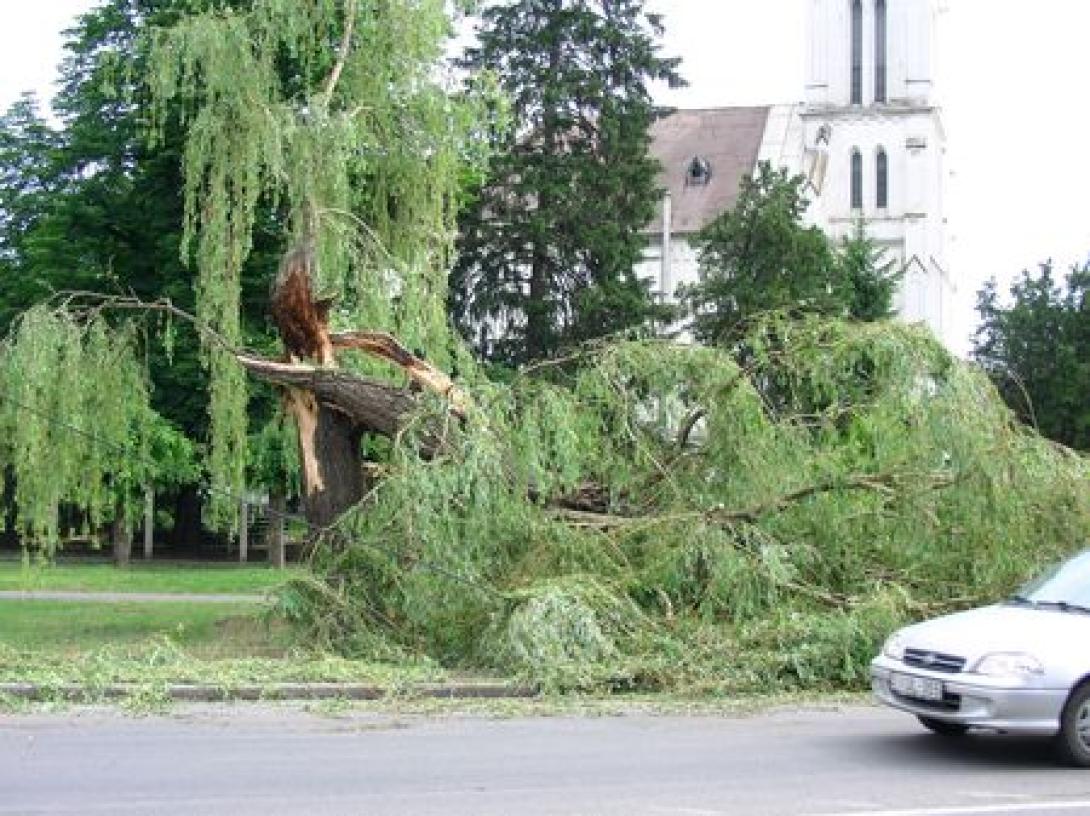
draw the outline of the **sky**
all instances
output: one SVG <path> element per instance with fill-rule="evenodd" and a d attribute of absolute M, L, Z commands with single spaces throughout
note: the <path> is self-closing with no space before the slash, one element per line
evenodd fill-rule
<path fill-rule="evenodd" d="M 941 15 L 937 89 L 947 134 L 947 170 L 948 266 L 958 285 L 957 312 L 963 351 L 975 324 L 974 297 L 985 280 L 994 275 L 1004 287 L 1022 270 L 1050 258 L 1062 269 L 1090 258 L 1090 167 L 1085 148 L 1090 142 L 1090 105 L 1085 104 L 1085 39 L 1090 27 L 1090 4 L 1081 0 L 1037 0 L 1032 5 L 1004 0 L 945 0 L 946 11 Z M 664 54 L 683 57 L 682 72 L 691 85 L 679 91 L 658 90 L 659 102 L 680 107 L 705 107 L 801 102 L 805 45 L 805 0 L 648 0 L 648 7 L 665 15 Z M 0 106 L 6 108 L 22 90 L 33 89 L 48 98 L 61 54 L 61 33 L 93 0 L 6 0 L 0 16 Z"/>

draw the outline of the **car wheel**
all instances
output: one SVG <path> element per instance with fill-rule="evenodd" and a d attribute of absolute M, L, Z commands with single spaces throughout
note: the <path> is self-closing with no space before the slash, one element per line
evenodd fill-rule
<path fill-rule="evenodd" d="M 924 716 L 918 716 L 918 720 L 924 727 L 937 734 L 947 737 L 956 737 L 964 735 L 968 731 L 968 726 L 960 723 L 953 723 Z"/>
<path fill-rule="evenodd" d="M 1090 682 L 1085 682 L 1073 691 L 1063 709 L 1060 721 L 1060 731 L 1057 737 L 1057 746 L 1060 756 L 1066 763 L 1080 767 L 1090 767 Z"/>

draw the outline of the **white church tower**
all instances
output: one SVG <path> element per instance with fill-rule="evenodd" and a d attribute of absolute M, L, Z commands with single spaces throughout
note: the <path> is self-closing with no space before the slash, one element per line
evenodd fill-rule
<path fill-rule="evenodd" d="M 934 88 L 937 0 L 809 0 L 805 101 L 801 109 L 804 146 L 803 167 L 812 180 L 810 218 L 834 238 L 849 233 L 861 218 L 869 235 L 887 249 L 887 257 L 905 265 L 905 275 L 895 305 L 902 320 L 927 323 L 939 338 L 948 341 L 954 327 L 950 323 L 954 288 L 945 259 L 945 222 L 943 205 L 945 137 Z"/>
<path fill-rule="evenodd" d="M 702 227 L 736 204 L 741 178 L 756 172 L 762 160 L 804 175 L 809 179 L 807 220 L 835 240 L 851 233 L 862 220 L 868 235 L 887 251 L 885 257 L 906 270 L 894 304 L 901 321 L 926 323 L 947 346 L 958 329 L 951 324 L 954 287 L 945 260 L 945 222 L 943 205 L 945 137 L 934 87 L 938 0 L 806 0 L 808 17 L 805 92 L 802 104 L 679 110 L 652 126 L 652 153 L 664 167 L 660 182 L 666 192 L 657 218 L 648 226 L 649 248 L 637 272 L 650 281 L 662 299 L 673 300 L 678 286 L 696 282 L 700 274 L 693 240 Z"/>

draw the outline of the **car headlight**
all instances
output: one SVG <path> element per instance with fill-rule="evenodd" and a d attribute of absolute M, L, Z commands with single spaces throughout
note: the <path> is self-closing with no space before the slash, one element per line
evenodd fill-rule
<path fill-rule="evenodd" d="M 1044 674 L 1044 669 L 1040 661 L 1030 654 L 1022 653 L 992 653 L 984 656 L 977 664 L 974 670 L 978 674 L 1001 677 L 1014 677 Z"/>
<path fill-rule="evenodd" d="M 891 635 L 885 642 L 882 648 L 882 653 L 887 657 L 895 660 L 902 661 L 904 657 L 905 645 L 905 639 L 902 633 L 898 631 Z"/>

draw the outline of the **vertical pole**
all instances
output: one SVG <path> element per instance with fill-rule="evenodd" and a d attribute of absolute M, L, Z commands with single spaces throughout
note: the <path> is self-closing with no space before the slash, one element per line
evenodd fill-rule
<path fill-rule="evenodd" d="M 144 560 L 152 560 L 153 556 L 154 522 L 154 490 L 150 485 L 145 488 L 144 536 Z"/>
<path fill-rule="evenodd" d="M 668 191 L 664 193 L 663 204 L 663 229 L 661 251 L 662 251 L 660 277 L 660 283 L 661 303 L 673 303 L 674 287 L 672 264 L 672 194 Z"/>
<path fill-rule="evenodd" d="M 285 518 L 286 500 L 282 493 L 273 493 L 270 500 L 270 509 L 272 518 L 270 520 L 269 558 L 271 567 L 278 569 L 283 569 L 286 563 L 285 550 Z"/>
<path fill-rule="evenodd" d="M 239 561 L 244 564 L 248 559 L 248 528 L 249 524 L 248 513 L 248 503 L 244 498 L 241 503 L 240 514 L 239 545 Z"/>

